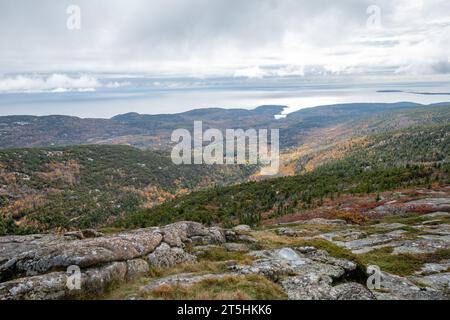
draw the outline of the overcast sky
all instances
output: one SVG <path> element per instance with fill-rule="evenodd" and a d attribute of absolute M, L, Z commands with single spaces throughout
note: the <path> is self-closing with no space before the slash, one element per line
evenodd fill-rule
<path fill-rule="evenodd" d="M 91 92 L 103 87 L 120 89 L 130 83 L 125 79 L 131 75 L 183 77 L 221 77 L 262 79 L 268 77 L 332 77 L 349 75 L 368 78 L 429 77 L 444 78 L 450 74 L 450 1 L 446 0 L 246 0 L 119 0 L 0 0 L 0 92 L 61 92 L 71 90 Z M 81 30 L 67 29 L 67 8 L 71 5 L 78 5 L 81 11 Z M 114 80 L 109 81 L 105 74 L 114 73 Z"/>

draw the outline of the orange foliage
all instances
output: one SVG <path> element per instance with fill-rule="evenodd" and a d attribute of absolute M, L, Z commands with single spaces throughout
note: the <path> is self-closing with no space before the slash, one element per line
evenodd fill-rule
<path fill-rule="evenodd" d="M 361 225 L 367 223 L 368 219 L 367 217 L 355 211 L 338 211 L 334 213 L 336 218 L 344 220 L 349 223 L 357 224 Z"/>
<path fill-rule="evenodd" d="M 51 163 L 47 166 L 52 170 L 49 172 L 40 172 L 36 173 L 37 176 L 43 179 L 51 181 L 61 180 L 70 185 L 74 185 L 76 182 L 76 177 L 80 172 L 80 167 L 76 160 L 70 160 L 64 163 L 54 162 Z"/>

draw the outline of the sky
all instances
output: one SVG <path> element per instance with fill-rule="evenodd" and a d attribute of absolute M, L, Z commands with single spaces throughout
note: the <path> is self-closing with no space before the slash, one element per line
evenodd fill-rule
<path fill-rule="evenodd" d="M 126 0 L 34 0 L 0 0 L 0 114 L 26 113 L 31 114 L 59 113 L 86 116 L 108 116 L 113 112 L 140 111 L 150 113 L 174 112 L 197 106 L 255 106 L 261 102 L 284 102 L 272 97 L 274 92 L 300 98 L 286 101 L 301 105 L 310 85 L 316 85 L 317 105 L 342 83 L 352 90 L 366 90 L 367 84 L 373 84 L 370 92 L 376 92 L 380 85 L 409 83 L 419 91 L 447 90 L 450 74 L 450 1 L 446 0 L 313 0 Z M 432 100 L 445 100 L 449 96 L 443 95 Z M 393 99 L 393 95 L 386 95 L 385 100 Z M 60 110 L 55 109 L 56 104 L 62 106 Z"/>

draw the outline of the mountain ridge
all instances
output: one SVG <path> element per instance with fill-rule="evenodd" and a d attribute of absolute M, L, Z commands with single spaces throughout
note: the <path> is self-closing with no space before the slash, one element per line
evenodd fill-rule
<path fill-rule="evenodd" d="M 118 115 L 110 119 L 94 118 L 81 118 L 70 116 L 51 115 L 47 116 L 6 116 L 0 117 L 0 149 L 28 147 L 39 147 L 90 144 L 128 144 L 139 148 L 162 149 L 167 149 L 170 143 L 170 135 L 173 130 L 181 128 L 192 128 L 194 120 L 203 121 L 205 128 L 216 128 L 222 130 L 228 128 L 276 128 L 283 129 L 285 135 L 281 140 L 282 147 L 291 146 L 299 141 L 290 141 L 292 136 L 305 133 L 314 128 L 330 126 L 388 111 L 410 109 L 416 107 L 432 108 L 436 104 L 426 105 L 420 105 L 413 103 L 402 102 L 390 104 L 353 103 L 302 109 L 289 114 L 283 119 L 275 119 L 275 115 L 279 114 L 284 110 L 285 106 L 261 106 L 252 110 L 242 109 L 225 109 L 221 108 L 197 109 L 175 114 L 144 115 L 133 113 Z"/>

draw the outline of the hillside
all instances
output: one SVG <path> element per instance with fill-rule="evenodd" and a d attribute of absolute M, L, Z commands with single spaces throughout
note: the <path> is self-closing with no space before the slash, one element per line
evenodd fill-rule
<path fill-rule="evenodd" d="M 165 152 L 145 151 L 128 146 L 94 145 L 0 150 L 0 235 L 11 234 L 0 238 L 0 299 L 291 299 L 371 300 L 378 299 L 448 299 L 450 244 L 449 240 L 450 142 L 449 107 L 441 106 L 395 109 L 351 120 L 336 120 L 308 129 L 303 144 L 284 150 L 284 167 L 295 166 L 288 177 L 248 182 L 258 175 L 255 167 L 239 166 L 174 166 Z M 67 289 L 67 267 L 73 264 L 81 266 L 82 288 L 75 292 Z M 374 289 L 368 283 L 371 265 L 379 267 L 382 281 Z M 121 121 L 133 121 L 141 115 L 130 114 L 121 116 Z M 37 232 L 50 234 L 17 235 Z"/>
<path fill-rule="evenodd" d="M 435 107 L 435 105 L 423 106 L 413 103 L 395 103 L 391 104 L 369 103 L 345 104 L 304 109 L 290 114 L 284 119 L 275 120 L 274 116 L 280 114 L 284 108 L 283 106 L 262 106 L 252 110 L 240 109 L 223 109 L 219 108 L 199 109 L 177 114 L 145 115 L 134 113 L 119 115 L 110 119 L 87 119 L 65 116 L 12 116 L 0 117 L 0 149 L 58 146 L 89 144 L 126 144 L 141 148 L 149 148 L 159 150 L 166 150 L 170 143 L 170 137 L 173 130 L 181 128 L 191 129 L 194 121 L 203 121 L 204 128 L 281 128 L 281 147 L 295 147 L 301 144 L 318 129 L 331 128 L 361 119 L 396 111 L 401 112 L 420 107 L 425 109 Z M 450 109 L 447 103 L 442 106 Z"/>
<path fill-rule="evenodd" d="M 301 110 L 288 116 L 284 122 L 274 122 L 284 127 L 281 132 L 299 132 L 297 142 L 301 145 L 283 150 L 281 175 L 292 177 L 259 182 L 249 182 L 260 178 L 256 167 L 234 166 L 174 166 L 164 151 L 146 151 L 118 145 L 94 145 L 0 150 L 0 206 L 2 233 L 27 233 L 47 230 L 100 227 L 112 224 L 118 219 L 116 226 L 128 228 L 168 223 L 182 219 L 231 225 L 239 222 L 253 224 L 265 219 L 314 207 L 326 200 L 347 193 L 368 193 L 412 185 L 421 185 L 436 181 L 445 183 L 448 169 L 448 128 L 450 109 L 449 105 L 421 106 L 406 104 L 354 104 Z M 231 125 L 234 115 L 241 114 L 241 122 L 267 125 L 273 121 L 273 115 L 281 111 L 280 107 L 266 106 L 252 110 L 227 110 L 219 109 L 197 110 L 177 115 L 146 116 L 132 113 L 116 117 L 112 120 L 132 126 L 137 130 L 145 123 L 158 120 L 161 124 L 156 130 L 165 130 L 173 125 L 173 121 L 190 122 L 200 117 L 218 125 Z M 356 119 L 354 113 L 361 107 L 368 108 Z M 241 186 L 220 187 L 245 182 Z M 200 189 L 191 195 L 182 195 Z M 172 201 L 154 208 L 168 200 Z"/>
<path fill-rule="evenodd" d="M 221 129 L 226 128 L 243 128 L 265 126 L 274 120 L 274 115 L 281 113 L 283 106 L 262 106 L 253 110 L 235 109 L 200 109 L 177 114 L 143 115 L 132 113 L 117 116 L 110 119 L 87 119 L 65 116 L 12 116 L 0 117 L 0 149 L 14 148 L 58 146 L 88 144 L 128 144 L 142 148 L 166 149 L 169 143 L 172 131 L 181 128 L 191 129 L 194 121 L 203 121 L 205 128 L 212 127 Z"/>
<path fill-rule="evenodd" d="M 0 222 L 0 233 L 6 233 L 5 229 L 12 229 L 7 232 L 29 232 L 59 228 L 83 228 L 99 226 L 120 216 L 137 210 L 144 207 L 148 208 L 174 197 L 174 195 L 212 186 L 244 182 L 256 169 L 250 166 L 178 166 L 173 164 L 170 158 L 160 153 L 139 150 L 126 146 L 97 146 L 93 145 L 56 148 L 14 149 L 0 152 L 0 217 L 6 217 L 9 227 L 2 230 Z M 13 220 L 18 226 L 14 227 Z"/>
<path fill-rule="evenodd" d="M 450 175 L 449 151 L 450 139 L 450 126 L 446 124 L 441 126 L 417 127 L 387 134 L 366 137 L 365 142 L 356 145 L 341 158 L 324 163 L 311 171 L 300 175 L 238 185 L 202 191 L 179 197 L 152 209 L 130 215 L 116 222 L 116 226 L 132 228 L 163 224 L 180 220 L 191 220 L 209 224 L 218 223 L 229 225 L 241 223 L 256 224 L 263 220 L 320 206 L 327 199 L 331 199 L 346 194 L 368 194 L 412 186 L 428 186 L 433 183 L 448 184 Z"/>
<path fill-rule="evenodd" d="M 450 107 L 447 103 L 424 107 L 422 106 L 416 107 L 390 110 L 383 112 L 338 124 L 321 128 L 314 128 L 310 132 L 295 139 L 299 145 L 288 148 L 281 154 L 282 166 L 281 171 L 283 175 L 292 175 L 303 172 L 313 170 L 316 166 L 325 161 L 341 158 L 351 151 L 353 145 L 364 143 L 365 138 L 369 135 L 374 135 L 419 126 L 441 125 L 450 123 Z"/>

